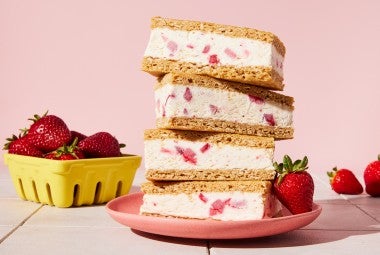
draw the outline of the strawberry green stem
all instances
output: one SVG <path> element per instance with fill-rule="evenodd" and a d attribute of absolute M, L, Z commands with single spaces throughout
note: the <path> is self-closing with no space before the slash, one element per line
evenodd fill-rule
<path fill-rule="evenodd" d="M 285 176 L 290 173 L 293 173 L 305 171 L 308 167 L 308 159 L 305 155 L 302 160 L 297 160 L 293 162 L 291 158 L 287 155 L 284 155 L 283 160 L 283 162 L 278 164 L 276 161 L 273 165 L 278 176 L 277 179 L 278 184 L 280 184 Z"/>

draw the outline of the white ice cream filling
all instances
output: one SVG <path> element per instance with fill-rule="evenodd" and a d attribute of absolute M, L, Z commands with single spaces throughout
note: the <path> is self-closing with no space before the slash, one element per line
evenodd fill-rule
<path fill-rule="evenodd" d="M 143 200 L 143 204 L 140 208 L 140 213 L 147 213 L 178 217 L 204 219 L 210 218 L 225 221 L 230 220 L 234 221 L 243 220 L 255 220 L 270 217 L 274 217 L 281 209 L 279 202 L 272 195 L 268 195 L 264 198 L 262 194 L 258 193 L 233 191 L 234 192 L 210 192 L 187 194 L 182 193 L 178 194 L 144 194 Z"/>
<path fill-rule="evenodd" d="M 210 65 L 210 56 L 214 55 L 218 60 L 218 64 L 223 65 L 232 65 L 238 67 L 258 66 L 267 67 L 272 67 L 282 78 L 283 74 L 283 66 L 284 58 L 271 43 L 247 38 L 231 37 L 218 34 L 198 31 L 193 31 L 173 30 L 166 28 L 156 28 L 151 31 L 149 42 L 144 54 L 147 57 L 171 59 L 180 61 L 196 63 L 206 65 Z"/>
<path fill-rule="evenodd" d="M 290 107 L 263 100 L 263 99 L 235 91 L 221 90 L 205 87 L 186 85 L 174 84 L 166 84 L 155 90 L 155 99 L 156 105 L 155 110 L 157 118 L 166 117 L 208 118 L 218 120 L 234 122 L 253 125 L 263 125 L 267 126 L 273 124 L 280 127 L 291 127 L 293 120 L 293 112 Z M 268 122 L 267 116 L 272 116 L 274 123 Z M 191 97 L 186 97 L 186 93 L 191 93 Z"/>
<path fill-rule="evenodd" d="M 151 140 L 145 140 L 144 144 L 145 154 L 145 165 L 146 169 L 165 170 L 192 170 L 196 169 L 207 170 L 232 170 L 236 169 L 243 170 L 251 170 L 256 169 L 269 170 L 273 170 L 273 158 L 274 148 L 264 148 L 241 146 L 235 146 L 227 144 L 222 144 L 170 139 L 153 139 Z"/>

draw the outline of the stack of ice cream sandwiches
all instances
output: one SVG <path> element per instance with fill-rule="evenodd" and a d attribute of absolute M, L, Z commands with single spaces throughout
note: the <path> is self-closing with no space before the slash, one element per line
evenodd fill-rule
<path fill-rule="evenodd" d="M 275 140 L 293 138 L 292 118 L 293 108 L 293 98 L 272 91 L 283 89 L 283 65 L 285 50 L 283 43 L 274 34 L 253 29 L 205 22 L 168 19 L 159 17 L 152 18 L 150 39 L 144 55 L 142 70 L 159 77 L 154 89 L 155 95 L 156 129 L 145 130 L 144 136 L 146 181 L 141 188 L 144 194 L 140 213 L 144 215 L 198 219 L 235 220 L 253 220 L 278 216 L 281 212 L 281 205 L 272 193 L 272 184 L 275 174 L 273 164 Z"/>

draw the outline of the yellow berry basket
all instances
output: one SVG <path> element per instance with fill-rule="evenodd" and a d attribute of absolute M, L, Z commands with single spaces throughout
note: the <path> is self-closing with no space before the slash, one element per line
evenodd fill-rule
<path fill-rule="evenodd" d="M 132 185 L 135 174 L 141 163 L 141 157 L 136 155 L 124 155 L 120 157 L 70 160 L 55 160 L 11 154 L 4 154 L 5 163 L 9 169 L 11 177 L 17 193 L 20 198 L 26 200 L 59 207 L 66 207 L 99 204 L 103 204 L 117 197 L 128 193 Z"/>

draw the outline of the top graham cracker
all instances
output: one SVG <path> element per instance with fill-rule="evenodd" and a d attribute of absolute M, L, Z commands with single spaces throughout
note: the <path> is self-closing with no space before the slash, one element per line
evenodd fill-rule
<path fill-rule="evenodd" d="M 151 20 L 151 29 L 160 28 L 167 28 L 173 30 L 195 31 L 200 31 L 210 33 L 214 33 L 226 36 L 232 37 L 243 38 L 247 38 L 255 40 L 258 40 L 272 44 L 281 55 L 284 56 L 286 52 L 286 49 L 284 45 L 277 36 L 270 32 L 267 32 L 251 28 L 234 26 L 230 25 L 225 25 L 208 22 L 195 21 L 185 20 L 171 19 L 159 17 L 153 17 Z"/>

